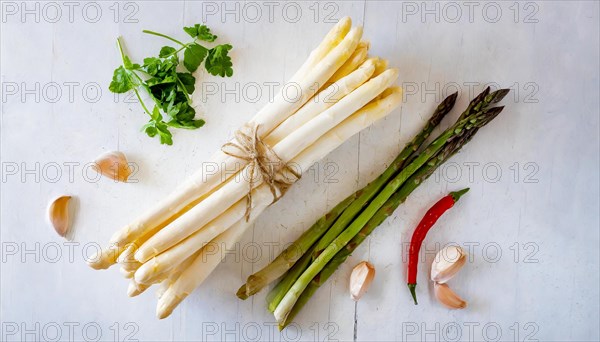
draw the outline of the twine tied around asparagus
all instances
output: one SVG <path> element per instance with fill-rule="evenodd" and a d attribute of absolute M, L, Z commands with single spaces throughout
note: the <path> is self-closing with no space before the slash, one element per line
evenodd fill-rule
<path fill-rule="evenodd" d="M 261 178 L 269 187 L 275 202 L 286 192 L 288 188 L 300 178 L 300 174 L 278 156 L 269 145 L 263 142 L 258 135 L 259 125 L 252 127 L 245 125 L 234 133 L 236 142 L 229 142 L 223 145 L 221 149 L 224 154 L 244 160 L 248 163 L 249 177 L 248 184 L 249 182 L 245 215 L 246 223 L 249 220 L 252 207 L 252 192 L 255 183 L 259 182 Z M 281 175 L 281 171 L 288 170 L 292 177 Z"/>

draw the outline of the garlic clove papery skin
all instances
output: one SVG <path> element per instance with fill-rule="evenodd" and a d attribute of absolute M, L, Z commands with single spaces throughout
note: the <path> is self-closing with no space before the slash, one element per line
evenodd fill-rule
<path fill-rule="evenodd" d="M 364 294 L 368 289 L 375 275 L 375 269 L 373 265 L 367 261 L 363 261 L 354 267 L 350 276 L 350 293 L 351 297 L 354 301 L 358 301 Z"/>
<path fill-rule="evenodd" d="M 466 254 L 462 248 L 457 246 L 447 246 L 438 252 L 431 266 L 431 280 L 438 283 L 445 283 L 455 276 L 458 271 L 463 267 L 466 262 Z"/>
<path fill-rule="evenodd" d="M 104 176 L 120 182 L 127 182 L 128 179 L 132 172 L 130 168 L 126 156 L 122 152 L 118 151 L 111 151 L 103 154 L 96 159 L 92 168 L 99 173 Z"/>
<path fill-rule="evenodd" d="M 443 305 L 450 309 L 463 309 L 467 307 L 467 302 L 460 297 L 453 291 L 449 287 L 447 284 L 434 283 L 434 291 L 436 299 Z"/>

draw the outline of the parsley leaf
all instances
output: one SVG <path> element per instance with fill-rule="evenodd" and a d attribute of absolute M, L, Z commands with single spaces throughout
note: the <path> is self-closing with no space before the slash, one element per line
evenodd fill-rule
<path fill-rule="evenodd" d="M 189 27 L 184 27 L 183 30 L 187 33 L 193 38 L 196 38 L 204 41 L 211 42 L 215 41 L 217 38 L 217 36 L 211 33 L 210 29 L 205 25 L 197 24 L 193 25 L 195 26 Z"/>
<path fill-rule="evenodd" d="M 205 123 L 205 121 L 201 119 L 193 119 L 195 120 L 183 121 L 170 121 L 169 120 L 168 125 L 175 128 L 188 129 L 192 130 L 195 129 L 202 127 Z"/>
<path fill-rule="evenodd" d="M 129 57 L 125 55 L 123 55 L 123 65 L 125 69 L 130 70 L 135 70 L 140 69 L 140 65 L 138 64 L 132 63 Z"/>
<path fill-rule="evenodd" d="M 232 45 L 228 44 L 222 44 L 224 45 L 219 45 L 209 50 L 208 56 L 205 62 L 205 67 L 208 72 L 214 76 L 218 75 L 222 77 L 231 77 L 233 74 L 232 62 L 230 56 L 228 56 L 228 52 L 232 49 Z"/>
<path fill-rule="evenodd" d="M 195 77 L 190 73 L 177 73 L 177 76 L 182 85 L 186 88 L 184 89 L 189 93 L 187 94 L 191 94 L 194 92 L 195 88 Z"/>
<path fill-rule="evenodd" d="M 163 58 L 167 57 L 176 53 L 178 51 L 174 48 L 169 46 L 163 46 L 160 51 L 159 53 L 159 57 Z"/>
<path fill-rule="evenodd" d="M 183 63 L 187 70 L 194 73 L 205 58 L 208 52 L 207 48 L 195 43 L 193 43 L 188 45 L 184 52 L 184 59 Z"/>
<path fill-rule="evenodd" d="M 153 137 L 158 134 L 161 144 L 172 145 L 172 135 L 163 119 L 157 106 L 155 106 L 151 115 L 150 121 L 142 128 L 148 136 Z"/>
<path fill-rule="evenodd" d="M 132 81 L 129 71 L 124 68 L 123 66 L 119 66 L 118 68 L 114 70 L 113 77 L 111 82 L 109 86 L 109 90 L 114 93 L 125 93 L 133 89 L 135 85 Z"/>

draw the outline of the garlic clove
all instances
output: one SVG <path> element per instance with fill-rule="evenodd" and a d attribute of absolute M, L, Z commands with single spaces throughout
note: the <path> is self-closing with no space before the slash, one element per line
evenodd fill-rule
<path fill-rule="evenodd" d="M 445 283 L 451 279 L 464 265 L 466 262 L 466 254 L 461 247 L 455 246 L 448 246 L 438 252 L 432 264 L 431 271 L 431 280 L 438 283 Z"/>
<path fill-rule="evenodd" d="M 354 301 L 358 301 L 364 294 L 368 289 L 375 275 L 375 269 L 373 265 L 367 261 L 363 261 L 354 267 L 350 276 L 350 291 L 351 297 Z"/>
<path fill-rule="evenodd" d="M 92 168 L 99 173 L 104 176 L 112 179 L 116 181 L 125 182 L 127 181 L 132 172 L 128 164 L 127 158 L 122 152 L 118 151 L 114 151 L 112 152 L 108 152 L 103 154 L 96 159 Z"/>
<path fill-rule="evenodd" d="M 62 196 L 57 198 L 51 203 L 49 207 L 48 212 L 49 219 L 56 232 L 62 237 L 66 237 L 69 232 L 71 223 L 69 213 L 69 203 L 72 197 L 70 196 Z"/>
<path fill-rule="evenodd" d="M 441 304 L 445 306 L 450 309 L 463 309 L 467 307 L 467 302 L 460 298 L 456 293 L 451 290 L 447 284 L 434 283 L 434 290 L 435 296 Z"/>

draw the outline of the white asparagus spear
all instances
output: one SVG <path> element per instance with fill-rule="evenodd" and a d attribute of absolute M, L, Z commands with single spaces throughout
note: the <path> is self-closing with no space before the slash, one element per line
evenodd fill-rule
<path fill-rule="evenodd" d="M 301 167 L 305 170 L 354 135 L 390 113 L 402 102 L 402 92 L 400 88 L 394 87 L 385 91 L 388 95 L 381 99 L 371 102 L 352 115 L 322 137 L 309 148 L 302 152 L 296 159 Z M 214 253 L 214 248 L 209 255 L 208 249 L 202 248 L 193 262 L 169 287 L 159 299 L 157 307 L 157 317 L 161 319 L 167 317 L 182 300 L 205 280 L 221 261 L 222 253 Z M 252 223 L 241 220 L 236 224 L 213 240 L 211 245 L 219 250 L 224 246 L 233 246 L 238 241 L 245 230 Z"/>
<path fill-rule="evenodd" d="M 137 296 L 145 291 L 149 288 L 156 283 L 167 280 L 166 279 L 166 277 L 163 277 L 157 278 L 155 282 L 146 284 L 141 284 L 136 281 L 134 277 L 132 277 L 129 283 L 127 291 L 127 295 L 130 297 L 133 297 Z"/>
<path fill-rule="evenodd" d="M 175 268 L 167 275 L 162 275 L 161 277 L 157 277 L 154 282 L 147 284 L 141 284 L 133 279 L 130 281 L 127 292 L 128 296 L 133 297 L 138 295 L 142 293 L 152 285 L 160 282 L 160 286 L 156 294 L 159 299 L 162 294 L 166 290 L 170 284 L 176 280 L 183 271 L 189 267 L 198 255 L 199 251 L 189 257 L 181 263 Z"/>
<path fill-rule="evenodd" d="M 299 128 L 273 147 L 275 154 L 285 161 L 290 161 L 298 154 L 317 140 L 328 131 L 380 94 L 396 80 L 399 72 L 395 69 L 388 69 L 380 75 L 368 81 L 328 109 Z M 136 261 L 144 262 L 173 246 L 204 226 L 243 197 L 248 190 L 248 183 L 230 181 L 194 207 L 151 237 L 139 247 L 135 254 Z M 254 186 L 260 185 L 258 181 Z"/>
<path fill-rule="evenodd" d="M 200 254 L 200 248 L 198 251 L 189 257 L 183 262 L 179 264 L 176 268 L 169 272 L 168 277 L 161 282 L 159 287 L 156 292 L 157 298 L 160 298 L 169 287 L 173 283 L 177 280 L 180 275 L 189 267 Z"/>
<path fill-rule="evenodd" d="M 117 259 L 117 262 L 121 265 L 121 269 L 128 271 L 136 271 L 142 264 L 135 260 L 134 255 L 136 249 L 135 247 L 136 245 L 132 243 L 126 247 L 124 251 L 121 253 Z"/>
<path fill-rule="evenodd" d="M 306 75 L 295 82 L 295 87 L 299 93 L 298 97 L 290 98 L 287 91 L 284 86 L 283 89 L 270 104 L 267 104 L 256 116 L 266 117 L 265 123 L 260 123 L 251 121 L 250 125 L 260 124 L 259 135 L 263 138 L 277 126 L 291 115 L 316 94 L 315 84 L 324 84 L 350 57 L 356 49 L 362 36 L 363 31 L 363 27 L 353 27 L 343 38 L 339 44 L 332 48 L 326 56 L 315 65 L 307 70 Z"/>
<path fill-rule="evenodd" d="M 137 284 L 134 279 L 131 279 L 128 285 L 127 292 L 128 297 L 133 297 L 137 296 L 142 293 L 151 286 L 149 285 Z"/>
<path fill-rule="evenodd" d="M 330 52 L 333 47 L 337 46 L 350 30 L 351 26 L 351 17 L 344 17 L 338 21 L 338 22 L 325 36 L 320 44 L 310 53 L 308 58 L 292 77 L 289 83 L 294 82 L 300 79 L 306 74 L 307 74 L 309 69 L 312 68 Z"/>
<path fill-rule="evenodd" d="M 102 248 L 101 250 L 94 254 L 91 258 L 87 260 L 89 266 L 95 269 L 105 269 L 117 263 L 117 259 L 124 248 L 120 248 L 114 245 L 110 245 L 110 246 Z"/>
<path fill-rule="evenodd" d="M 133 256 L 134 252 L 134 245 L 133 243 L 126 246 L 123 251 L 118 257 L 116 261 L 121 264 L 131 260 Z"/>
<path fill-rule="evenodd" d="M 180 276 L 173 282 L 170 285 L 158 300 L 156 315 L 160 319 L 165 318 L 171 314 L 174 308 L 211 274 L 221 261 L 223 256 L 221 249 L 225 246 L 233 247 L 240 237 L 252 223 L 252 221 L 246 222 L 243 218 L 226 231 L 218 236 L 215 240 L 201 249 L 199 254 L 190 266 L 182 272 Z M 192 271 L 198 271 L 193 277 L 190 273 Z"/>
<path fill-rule="evenodd" d="M 361 41 L 352 56 L 340 67 L 324 85 L 324 87 L 328 87 L 330 84 L 334 83 L 353 72 L 359 65 L 363 64 L 367 57 L 368 51 L 371 43 L 365 41 Z"/>
<path fill-rule="evenodd" d="M 120 263 L 122 269 L 128 271 L 136 272 L 143 264 L 136 261 L 137 260 L 134 260 L 123 263 Z"/>
<path fill-rule="evenodd" d="M 394 68 L 387 70 L 380 75 L 371 79 L 340 100 L 332 106 L 293 132 L 280 142 L 273 146 L 273 151 L 283 160 L 291 160 L 300 152 L 312 144 L 327 132 L 335 127 L 340 123 L 369 102 L 395 82 L 398 76 L 398 70 Z"/>
<path fill-rule="evenodd" d="M 146 262 L 136 271 L 135 278 L 138 283 L 145 284 L 154 281 L 158 277 L 177 265 L 183 260 L 230 227 L 234 223 L 242 216 L 246 209 L 246 199 L 242 199 L 235 204 L 218 217 L 184 240 Z M 336 97 L 340 98 L 366 81 L 374 71 L 377 59 L 371 59 L 366 62 L 353 73 L 331 86 L 340 91 Z M 298 115 L 311 116 L 307 118 L 296 118 L 294 123 L 297 128 L 333 104 L 326 103 L 323 98 L 318 102 L 310 102 L 276 129 L 282 129 L 281 138 L 292 132 L 286 128 L 282 128 L 283 124 L 287 123 Z M 267 185 L 263 184 L 253 190 L 253 205 L 265 208 L 272 202 L 273 198 Z M 271 143 L 268 139 L 273 138 L 279 140 L 272 136 L 278 134 L 274 130 L 267 139 L 267 144 Z M 251 212 L 255 213 L 263 209 L 253 208 Z M 303 111 L 307 108 L 315 108 L 310 111 Z M 290 162 L 295 165 L 295 159 Z"/>
<path fill-rule="evenodd" d="M 350 93 L 369 79 L 373 74 L 376 68 L 377 58 L 373 58 L 366 61 L 350 74 L 320 91 L 318 94 L 295 113 L 273 130 L 264 140 L 267 145 L 272 146 L 282 140 L 298 128 L 331 106 L 340 99 Z"/>
<path fill-rule="evenodd" d="M 169 272 L 172 268 L 176 267 L 183 261 L 230 227 L 243 217 L 246 209 L 246 198 L 239 201 L 216 218 L 204 227 L 179 243 L 142 264 L 135 273 L 135 279 L 137 283 L 144 284 L 153 283 L 158 278 Z M 267 185 L 263 184 L 253 190 L 253 198 L 251 215 L 254 216 L 263 211 L 274 199 Z"/>
<path fill-rule="evenodd" d="M 375 76 L 379 75 L 380 74 L 386 70 L 388 65 L 388 61 L 384 59 L 378 59 L 375 70 L 374 75 Z"/>
<path fill-rule="evenodd" d="M 292 101 L 284 94 L 285 86 L 270 104 L 268 104 L 250 121 L 249 126 L 260 125 L 259 135 L 263 137 L 304 104 L 314 93 L 314 84 L 321 84 L 328 80 L 333 74 L 351 55 L 356 48 L 362 35 L 362 28 L 358 27 L 350 30 L 336 46 L 331 48 L 316 65 L 305 64 L 310 66 L 305 78 L 297 81 L 297 85 L 300 92 L 299 98 Z M 189 208 L 192 202 L 197 201 L 199 197 L 212 190 L 226 178 L 225 170 L 230 170 L 237 164 L 243 166 L 243 161 L 225 155 L 219 150 L 213 159 L 216 166 L 227 165 L 226 167 L 218 167 L 218 172 L 207 176 L 201 169 L 195 174 L 177 190 L 136 221 L 116 232 L 111 239 L 111 244 L 122 246 L 132 241 L 137 237 L 144 234 L 169 218 Z M 91 259 L 97 262 L 90 262 L 90 266 L 94 268 L 106 268 L 112 264 L 114 259 L 103 255 Z M 349 18 L 341 21 L 340 29 L 335 30 L 334 38 L 329 41 L 338 42 L 342 33 L 346 32 L 345 28 L 349 23 Z M 320 46 L 317 50 L 326 50 Z M 316 56 L 324 55 L 320 51 Z"/>
<path fill-rule="evenodd" d="M 133 278 L 135 273 L 135 271 L 131 271 L 126 269 L 122 267 L 118 269 L 120 270 L 119 271 L 123 276 L 124 278 L 129 279 Z"/>
<path fill-rule="evenodd" d="M 151 229 L 144 234 L 134 239 L 133 241 L 121 246 L 117 246 L 116 244 L 112 244 L 108 247 L 103 249 L 96 254 L 92 260 L 87 263 L 95 269 L 105 269 L 116 263 L 121 263 L 125 269 L 132 270 L 136 270 L 141 264 L 134 259 L 134 254 L 138 247 L 157 231 L 161 229 L 174 220 L 177 216 L 174 216 L 167 219 L 167 220 Z"/>
<path fill-rule="evenodd" d="M 169 278 L 160 283 L 158 288 L 157 289 L 155 294 L 157 299 L 160 299 L 167 290 L 171 285 L 174 282 L 172 281 L 170 276 Z M 173 280 L 176 279 L 175 277 Z"/>
<path fill-rule="evenodd" d="M 177 217 L 174 216 L 169 218 L 162 223 L 149 230 L 144 234 L 135 238 L 133 241 L 120 245 L 112 243 L 107 247 L 103 248 L 98 252 L 88 261 L 88 265 L 95 269 L 105 269 L 117 263 L 121 263 L 125 265 L 124 261 L 126 257 L 129 265 L 124 268 L 128 268 L 129 266 L 137 268 L 140 264 L 133 257 L 135 250 L 157 231 L 161 229 L 172 221 Z"/>

